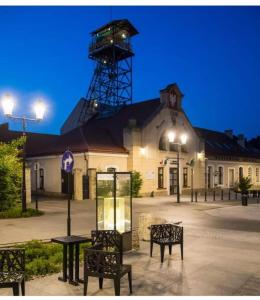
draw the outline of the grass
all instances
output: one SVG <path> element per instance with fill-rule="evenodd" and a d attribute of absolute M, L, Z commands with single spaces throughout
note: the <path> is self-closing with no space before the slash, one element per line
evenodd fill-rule
<path fill-rule="evenodd" d="M 22 208 L 20 207 L 14 207 L 16 208 L 12 208 L 5 211 L 0 212 L 0 219 L 18 218 L 26 218 L 31 217 L 40 216 L 44 214 L 44 212 L 30 208 L 29 208 L 24 212 L 22 212 Z"/>
<path fill-rule="evenodd" d="M 22 244 L 16 245 L 16 247 L 23 248 L 25 249 L 25 254 L 26 258 L 25 260 L 26 280 L 33 279 L 35 277 L 47 275 L 60 272 L 62 270 L 63 254 L 63 249 L 62 245 L 53 243 L 46 243 L 36 240 L 35 240 Z M 83 259 L 83 251 L 85 247 L 90 247 L 90 243 L 85 243 L 80 245 L 80 261 L 84 260 Z"/>

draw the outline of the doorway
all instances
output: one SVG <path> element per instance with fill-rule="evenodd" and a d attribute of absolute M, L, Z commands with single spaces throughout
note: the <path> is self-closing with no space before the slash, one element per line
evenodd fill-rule
<path fill-rule="evenodd" d="M 69 194 L 69 193 L 73 194 L 74 190 L 74 178 L 73 174 L 65 172 L 64 170 L 61 170 L 61 192 L 64 194 Z"/>
<path fill-rule="evenodd" d="M 174 167 L 176 168 L 170 168 L 169 171 L 169 177 L 170 183 L 169 181 L 170 191 L 170 195 L 174 195 L 177 194 L 178 188 L 178 182 L 177 178 L 178 174 L 178 168 Z"/>
<path fill-rule="evenodd" d="M 40 190 L 44 190 L 44 170 L 45 169 L 41 168 L 39 170 L 39 186 Z M 36 183 L 37 185 L 37 182 Z"/>

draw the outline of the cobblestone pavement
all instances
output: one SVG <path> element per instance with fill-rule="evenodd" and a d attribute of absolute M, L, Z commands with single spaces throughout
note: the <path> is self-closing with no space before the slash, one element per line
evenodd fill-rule
<path fill-rule="evenodd" d="M 154 246 L 154 256 L 149 258 L 149 242 L 140 242 L 140 250 L 126 253 L 124 261 L 133 265 L 133 287 L 134 295 L 260 295 L 260 205 L 252 204 L 247 207 L 242 207 L 238 201 L 225 201 L 189 203 L 188 201 L 178 204 L 175 199 L 168 197 L 159 198 L 144 198 L 134 199 L 133 208 L 133 220 L 136 227 L 139 213 L 148 213 L 175 221 L 183 220 L 184 230 L 184 260 L 181 261 L 179 245 L 174 247 L 172 256 L 169 256 L 166 249 L 164 264 L 160 263 L 159 246 Z M 40 206 L 46 213 L 41 217 L 19 220 L 0 220 L 0 243 L 28 240 L 35 238 L 49 238 L 64 234 L 66 230 L 66 203 L 61 201 L 50 201 L 41 201 Z M 57 280 L 58 274 L 48 276 L 30 281 L 26 284 L 26 295 L 83 295 L 83 286 L 72 286 Z M 95 225 L 95 203 L 88 201 L 72 203 L 72 214 L 73 234 L 87 234 Z M 112 280 L 104 280 L 104 290 L 99 290 L 97 279 L 91 277 L 89 285 L 89 295 L 114 295 Z M 121 295 L 128 295 L 127 277 L 122 279 Z M 0 289 L 0 295 L 10 295 L 11 291 L 7 289 Z"/>

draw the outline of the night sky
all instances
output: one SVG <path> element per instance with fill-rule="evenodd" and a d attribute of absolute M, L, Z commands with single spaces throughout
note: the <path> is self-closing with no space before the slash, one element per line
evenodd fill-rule
<path fill-rule="evenodd" d="M 132 39 L 135 53 L 133 71 L 134 102 L 158 97 L 160 89 L 171 83 L 176 82 L 184 94 L 183 105 L 192 125 L 217 130 L 234 129 L 235 133 L 243 133 L 249 138 L 260 134 L 259 118 L 260 114 L 260 7 L 112 7 L 112 19 L 128 18 L 138 30 L 140 34 Z M 48 111 L 45 120 L 40 124 L 29 125 L 29 130 L 50 133 L 57 133 L 68 115 L 81 97 L 86 95 L 95 64 L 88 58 L 88 45 L 90 41 L 90 32 L 111 20 L 111 8 L 107 7 L 0 7 L 0 92 L 13 91 L 17 98 L 16 114 L 31 114 L 31 104 L 35 96 L 42 95 L 48 102 Z M 19 124 L 11 122 L 11 128 L 20 129 Z M 5 120 L 1 113 L 0 122 Z"/>

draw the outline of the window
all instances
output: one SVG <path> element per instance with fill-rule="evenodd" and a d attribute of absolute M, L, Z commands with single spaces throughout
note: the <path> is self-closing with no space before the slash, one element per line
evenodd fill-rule
<path fill-rule="evenodd" d="M 208 185 L 208 188 L 211 188 L 212 186 L 212 174 L 213 170 L 212 166 L 208 166 L 208 175 L 207 173 L 208 177 L 208 183 L 207 181 Z"/>
<path fill-rule="evenodd" d="M 223 167 L 220 166 L 218 169 L 218 183 L 219 185 L 223 185 Z"/>
<path fill-rule="evenodd" d="M 108 167 L 107 170 L 107 172 L 116 172 L 116 168 L 114 167 Z"/>
<path fill-rule="evenodd" d="M 183 186 L 184 188 L 188 187 L 188 168 L 186 167 L 184 168 L 183 169 Z"/>
<path fill-rule="evenodd" d="M 159 190 L 160 188 L 164 188 L 164 169 L 163 167 L 159 167 L 158 170 L 158 186 Z"/>
<path fill-rule="evenodd" d="M 243 167 L 239 167 L 239 180 L 240 182 L 243 177 Z"/>
<path fill-rule="evenodd" d="M 252 183 L 252 168 L 250 167 L 248 167 L 248 177 L 251 181 Z"/>
<path fill-rule="evenodd" d="M 178 150 L 179 145 L 173 143 L 169 143 L 169 151 L 175 152 L 179 151 Z"/>
<path fill-rule="evenodd" d="M 259 169 L 260 168 L 256 167 L 255 172 L 255 181 L 258 182 L 259 182 Z"/>
<path fill-rule="evenodd" d="M 166 151 L 167 149 L 167 140 L 166 135 L 162 135 L 159 142 L 159 150 L 161 150 Z"/>

